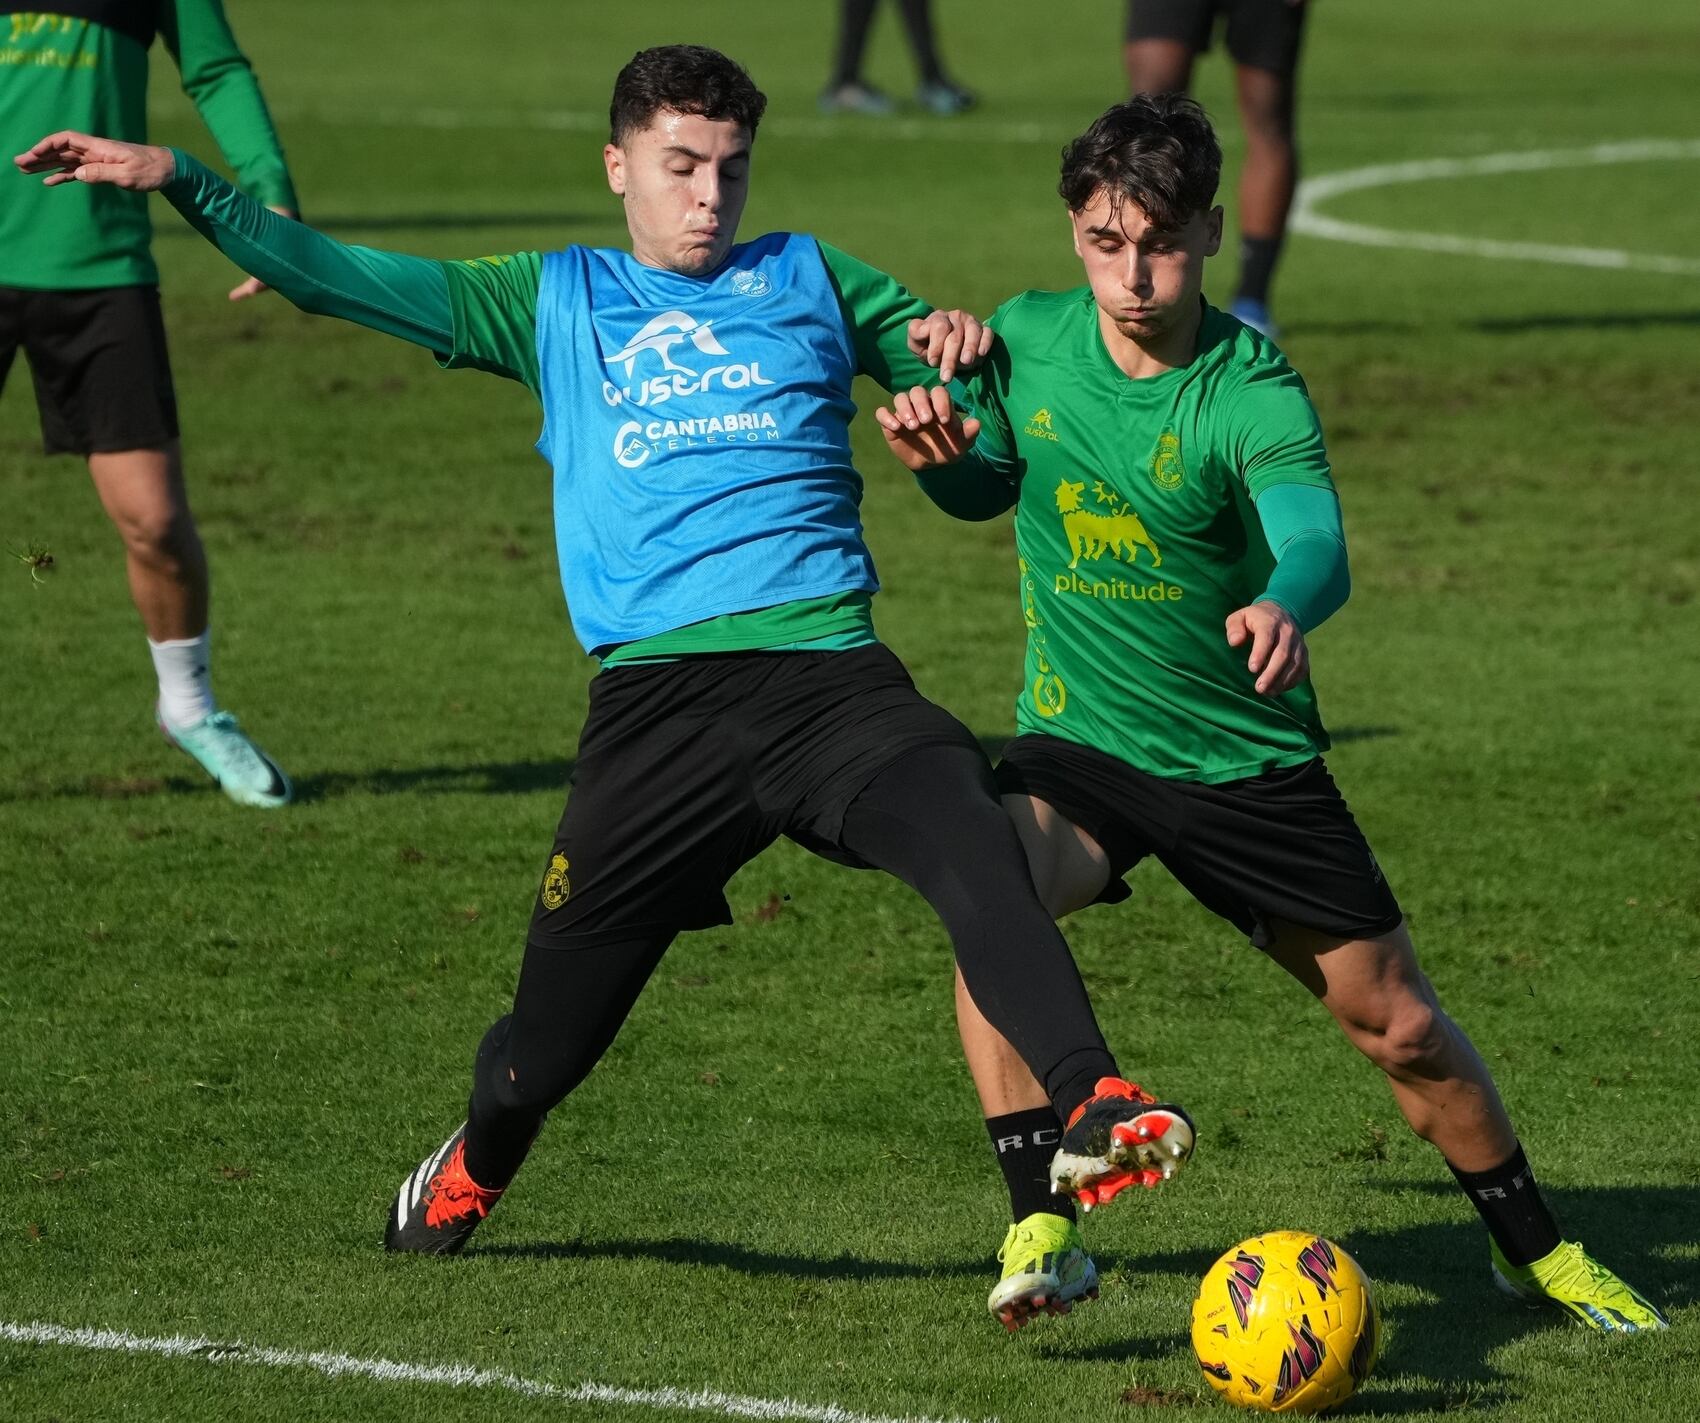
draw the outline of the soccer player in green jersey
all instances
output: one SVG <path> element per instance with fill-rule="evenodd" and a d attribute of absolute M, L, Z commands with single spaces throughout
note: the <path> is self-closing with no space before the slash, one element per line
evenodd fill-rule
<path fill-rule="evenodd" d="M 206 556 L 190 511 L 184 483 L 177 417 L 144 196 L 112 187 L 81 187 L 73 197 L 13 182 L 0 202 L 0 388 L 20 347 L 32 370 L 45 451 L 83 456 L 103 506 L 124 541 L 130 591 L 146 631 L 158 684 L 155 720 L 167 739 L 193 756 L 237 803 L 271 809 L 290 800 L 290 781 L 214 700 L 209 673 L 209 580 Z M 236 44 L 219 0 L 54 0 L 46 11 L 8 8 L 0 19 L 0 138 L 18 150 L 49 128 L 69 126 L 145 142 L 149 47 L 160 37 L 179 67 L 183 85 L 247 192 L 279 213 L 293 216 L 298 203 L 274 128 L 252 71 Z M 264 289 L 251 279 L 229 293 L 238 301 Z"/>
<path fill-rule="evenodd" d="M 997 778 L 1043 899 L 1057 916 L 1129 894 L 1122 877 L 1143 857 L 1158 858 L 1200 902 L 1232 923 L 1328 1008 L 1350 1041 L 1383 1072 L 1412 1130 L 1436 1146 L 1488 1226 L 1493 1276 L 1513 1294 L 1553 1304 L 1601 1331 L 1664 1328 L 1659 1310 L 1557 1232 L 1486 1065 L 1419 969 L 1399 906 L 1321 758 L 1328 744 L 1309 677 L 1305 635 L 1341 606 L 1350 590 L 1344 537 L 1322 435 L 1303 382 L 1267 338 L 1201 299 L 1203 265 L 1221 246 L 1220 150 L 1203 110 L 1186 98 L 1165 95 L 1115 106 L 1065 150 L 1060 186 L 1087 284 L 1070 292 L 1025 292 L 990 318 L 1000 341 L 968 392 L 975 418 L 963 420 L 944 391 L 909 391 L 877 414 L 891 448 L 949 513 L 983 519 L 1014 505 L 1027 650 L 1016 737 L 1005 749 Z M 1014 1218 L 990 1308 L 1014 1328 L 1039 1307 L 1067 1306 L 1092 1274 L 1071 1218 L 1043 1201 L 1032 1140 L 1053 1141 L 1058 1123 L 958 980 L 959 1023 L 994 1141 L 1009 1178 Z"/>
<path fill-rule="evenodd" d="M 511 1012 L 492 1025 L 476 1053 L 468 1118 L 402 1182 L 386 1220 L 385 1245 L 394 1251 L 456 1253 L 513 1180 L 547 1116 L 597 1063 L 675 936 L 732 920 L 722 890 L 737 869 L 782 835 L 839 862 L 889 871 L 917 889 L 942 917 L 975 1000 L 1016 1046 L 1066 1127 L 1054 1169 L 1082 1190 L 1176 1168 L 1193 1146 L 1189 1121 L 1118 1078 L 1066 946 L 1036 894 L 983 754 L 965 726 L 923 697 L 874 632 L 870 602 L 877 583 L 859 523 L 861 483 L 850 462 L 851 384 L 859 371 L 894 390 L 984 355 L 979 322 L 929 310 L 889 277 L 799 232 L 737 241 L 765 99 L 741 66 L 702 46 L 662 46 L 637 54 L 616 79 L 603 158 L 609 187 L 623 202 L 631 250 L 579 248 L 446 263 L 345 245 L 269 214 L 182 152 L 55 133 L 15 160 L 51 185 L 110 184 L 163 193 L 206 238 L 295 303 L 423 345 L 448 365 L 475 367 L 526 383 L 543 409 L 541 448 L 553 466 L 559 567 L 575 631 L 600 664 L 580 738 L 571 793 L 541 879 Z"/>

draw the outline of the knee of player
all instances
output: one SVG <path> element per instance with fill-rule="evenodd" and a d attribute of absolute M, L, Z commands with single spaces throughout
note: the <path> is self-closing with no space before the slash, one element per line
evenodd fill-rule
<path fill-rule="evenodd" d="M 1390 1072 L 1426 1074 L 1425 1070 L 1438 1066 L 1445 1059 L 1451 1026 L 1438 1008 L 1420 996 L 1409 995 L 1390 1005 L 1380 1032 L 1365 1035 L 1358 1045 L 1383 1069 Z"/>
<path fill-rule="evenodd" d="M 197 537 L 195 527 L 188 509 L 183 507 L 162 506 L 157 508 L 127 512 L 115 521 L 129 553 L 151 562 L 176 564 L 190 558 Z"/>

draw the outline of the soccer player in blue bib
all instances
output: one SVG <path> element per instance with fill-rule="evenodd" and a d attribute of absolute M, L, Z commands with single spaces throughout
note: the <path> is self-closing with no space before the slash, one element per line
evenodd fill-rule
<path fill-rule="evenodd" d="M 104 182 L 163 194 L 220 250 L 304 309 L 343 317 L 427 347 L 447 366 L 472 366 L 525 382 L 545 412 L 539 447 L 553 467 L 560 572 L 578 639 L 601 660 L 579 746 L 574 785 L 543 873 L 512 1011 L 487 1032 L 477 1052 L 468 1119 L 402 1183 L 385 1228 L 391 1250 L 456 1253 L 513 1179 L 546 1117 L 602 1056 L 670 942 L 681 931 L 731 922 L 722 887 L 738 868 L 781 835 L 844 864 L 885 869 L 915 887 L 940 914 L 975 1002 L 1014 1046 L 1066 1125 L 1053 1169 L 1059 1186 L 1099 1200 L 1185 1163 L 1194 1139 L 1186 1115 L 1119 1079 L 1065 944 L 1040 902 L 982 752 L 966 727 L 923 697 L 873 631 L 869 603 L 877 584 L 859 522 L 860 481 L 850 464 L 851 381 L 861 371 L 892 391 L 978 361 L 990 344 L 973 318 L 930 311 L 892 279 L 807 236 L 784 232 L 735 243 L 764 99 L 743 69 L 714 50 L 674 45 L 640 52 L 616 80 L 605 159 L 609 187 L 623 199 L 632 251 L 578 248 L 447 263 L 346 246 L 268 213 L 184 153 L 59 132 L 16 160 L 51 183 Z"/>

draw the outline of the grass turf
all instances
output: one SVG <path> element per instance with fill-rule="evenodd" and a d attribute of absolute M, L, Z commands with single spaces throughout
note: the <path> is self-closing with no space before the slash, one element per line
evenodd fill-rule
<path fill-rule="evenodd" d="M 574 748 L 590 667 L 571 642 L 553 570 L 546 470 L 527 448 L 537 422 L 527 394 L 476 374 L 437 375 L 423 353 L 268 302 L 228 309 L 229 269 L 159 204 L 159 242 L 196 511 L 214 565 L 218 687 L 299 783 L 301 804 L 273 817 L 227 805 L 148 726 L 150 683 L 115 540 L 75 462 L 41 460 L 21 368 L 0 408 L 0 543 L 47 545 L 58 566 L 38 588 L 20 563 L 0 568 L 0 922 L 7 972 L 0 986 L 0 1317 L 496 1369 L 552 1383 L 713 1389 L 884 1414 L 1055 1420 L 1204 1398 L 1184 1333 L 1194 1283 L 1218 1250 L 1254 1230 L 1299 1224 L 1340 1238 L 1379 1282 L 1390 1340 L 1355 1413 L 1416 1419 L 1456 1410 L 1502 1420 L 1681 1416 L 1692 1393 L 1700 1138 L 1690 1104 L 1696 1070 L 1699 541 L 1685 479 L 1699 432 L 1695 278 L 1359 249 L 1295 237 L 1279 276 L 1277 313 L 1324 416 L 1354 543 L 1355 599 L 1313 642 L 1335 770 L 1407 907 L 1426 967 L 1492 1063 L 1562 1221 L 1674 1314 L 1671 1335 L 1607 1343 L 1493 1294 L 1481 1231 L 1440 1166 L 1314 1007 L 1151 867 L 1129 906 L 1080 915 L 1069 932 L 1123 1063 L 1195 1112 L 1203 1145 L 1187 1179 L 1090 1222 L 1105 1298 L 1007 1341 L 982 1311 L 1003 1205 L 951 1029 L 945 940 L 907 889 L 775 846 L 732 885 L 738 925 L 679 943 L 605 1063 L 553 1122 L 510 1199 L 459 1263 L 386 1260 L 374 1247 L 395 1181 L 456 1120 L 477 1035 L 502 1006 Z M 595 157 L 614 69 L 641 43 L 700 39 L 744 57 L 773 98 L 744 233 L 801 226 L 891 269 L 930 299 L 988 309 L 1013 290 L 1076 281 L 1052 187 L 1056 148 L 1119 91 L 1113 19 L 1087 4 L 940 6 L 951 63 L 987 103 L 959 123 L 817 120 L 829 22 L 813 5 L 507 6 L 487 21 L 442 3 L 298 4 L 230 7 L 279 115 L 309 212 L 345 239 L 446 257 L 623 236 Z M 1671 0 L 1619 15 L 1571 1 L 1416 7 L 1318 6 L 1305 68 L 1307 170 L 1694 134 L 1692 16 Z M 866 420 L 857 429 L 883 633 L 929 690 L 991 741 L 1009 730 L 1020 633 L 1008 527 L 952 525 L 910 490 Z M 0 1398 L 17 1418 L 555 1416 L 559 1400 L 0 1343 Z M 1358 191 L 1326 211 L 1384 226 L 1700 257 L 1687 166 L 1666 162 Z M 161 62 L 156 137 L 210 151 Z M 1200 93 L 1220 119 L 1232 177 L 1241 147 L 1219 55 L 1200 68 Z M 870 72 L 896 93 L 910 84 L 888 15 Z M 615 1419 L 685 1414 L 602 1402 L 577 1411 Z"/>

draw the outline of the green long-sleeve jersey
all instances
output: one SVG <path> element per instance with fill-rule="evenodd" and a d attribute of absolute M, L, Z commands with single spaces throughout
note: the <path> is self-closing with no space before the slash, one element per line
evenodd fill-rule
<path fill-rule="evenodd" d="M 267 212 L 188 155 L 178 152 L 175 174 L 163 194 L 195 228 L 242 268 L 306 311 L 338 317 L 425 347 L 444 365 L 480 369 L 523 383 L 542 401 L 537 329 L 542 257 L 533 251 L 446 262 L 346 244 Z M 840 650 L 875 642 L 869 594 L 855 590 L 712 618 L 607 650 L 603 664 L 759 649 Z M 890 391 L 932 381 L 936 374 L 907 345 L 908 322 L 932 310 L 889 276 L 820 241 L 819 249 L 858 370 Z"/>
<path fill-rule="evenodd" d="M 0 144 L 7 156 L 21 152 L 49 133 L 69 128 L 127 142 L 147 142 L 148 53 L 156 35 L 179 67 L 182 83 L 243 188 L 262 204 L 296 209 L 297 201 L 278 138 L 250 65 L 237 47 L 220 0 L 58 0 L 59 10 L 0 9 Z M 151 232 L 145 196 L 106 185 L 69 184 L 49 189 L 36 177 L 0 172 L 0 285 L 49 290 L 152 284 L 159 279 L 149 248 Z"/>
<path fill-rule="evenodd" d="M 1022 608 L 1028 636 L 1024 685 L 1016 706 L 1017 728 L 1090 745 L 1155 775 L 1210 784 L 1245 778 L 1307 761 L 1329 746 L 1309 679 L 1274 697 L 1257 693 L 1246 646 L 1231 647 L 1224 636 L 1227 615 L 1263 597 L 1280 601 L 1309 627 L 1340 605 L 1349 586 L 1332 478 L 1319 424 L 1302 380 L 1272 344 L 1229 316 L 1206 306 L 1194 360 L 1158 376 L 1130 381 L 1105 350 L 1092 293 L 1082 288 L 1062 293 L 1030 292 L 1006 302 L 990 320 L 1001 339 L 991 362 L 966 384 L 969 403 L 984 424 L 972 457 L 922 480 L 937 501 L 966 517 L 985 517 L 1014 505 Z M 1279 491 L 1307 493 L 1275 521 L 1259 516 L 1266 496 L 1281 505 Z M 1292 575 L 1274 579 L 1278 555 Z M 1316 549 L 1294 549 L 1295 538 L 1314 542 Z"/>

